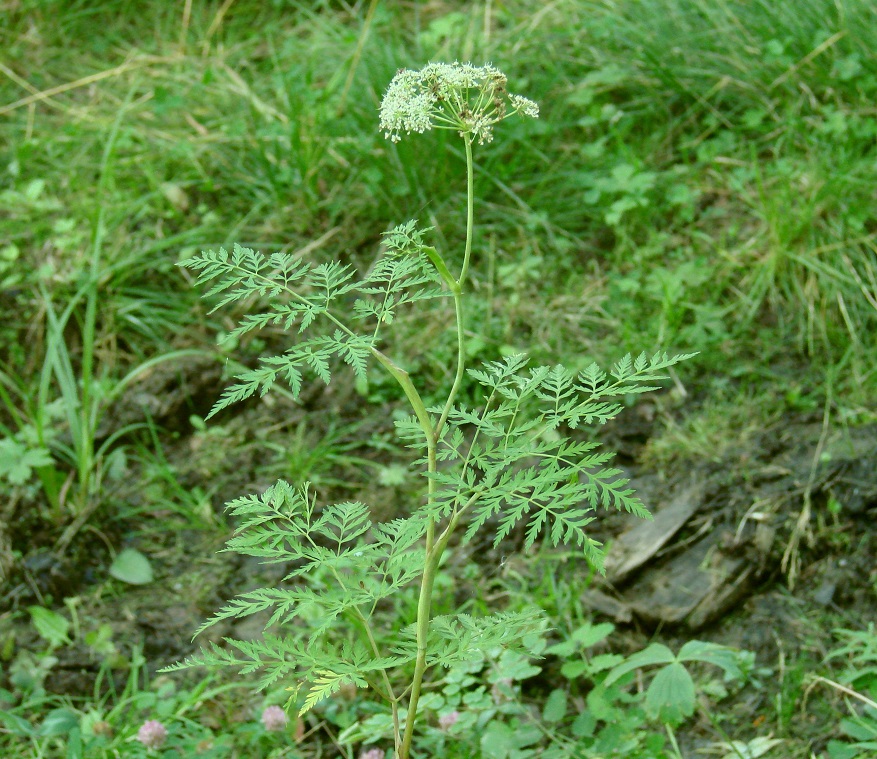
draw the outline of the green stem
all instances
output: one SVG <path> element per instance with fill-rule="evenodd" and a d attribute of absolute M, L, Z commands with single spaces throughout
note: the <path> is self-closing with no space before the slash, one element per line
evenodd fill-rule
<path fill-rule="evenodd" d="M 426 670 L 426 644 L 430 618 L 431 596 L 434 583 L 435 567 L 433 562 L 435 537 L 435 520 L 430 520 L 427 526 L 426 541 L 426 564 L 422 581 L 417 616 L 417 636 L 418 650 L 404 733 L 401 740 L 396 742 L 398 756 L 402 759 L 408 759 L 412 739 L 416 710 L 424 674 Z M 437 438 L 433 424 L 423 401 L 410 379 L 409 374 L 377 349 L 372 348 L 372 353 L 377 359 L 398 382 L 409 401 L 421 426 L 427 441 L 428 472 L 433 473 L 437 470 L 436 442 Z M 429 477 L 428 486 L 428 503 L 433 503 L 435 494 L 435 480 Z"/>
<path fill-rule="evenodd" d="M 418 644 L 414 675 L 412 679 L 405 729 L 402 745 L 398 749 L 399 759 L 408 759 L 416 720 L 416 710 L 422 688 L 422 682 L 427 666 L 426 662 L 427 642 L 430 620 L 431 595 L 442 557 L 464 511 L 468 509 L 480 497 L 479 493 L 474 495 L 461 509 L 455 510 L 447 526 L 433 546 L 432 551 L 428 554 L 421 587 L 421 594 L 418 606 L 417 629 L 417 638 Z"/>
<path fill-rule="evenodd" d="M 468 133 L 464 133 L 464 142 L 466 154 L 467 172 L 467 226 L 464 260 L 458 284 L 462 290 L 467 276 L 471 256 L 474 222 L 474 173 L 471 137 Z"/>
<path fill-rule="evenodd" d="M 404 733 L 401 744 L 396 746 L 399 759 L 408 759 L 412 743 L 418 704 L 427 667 L 426 658 L 429 628 L 431 620 L 431 600 L 437 572 L 441 558 L 458 523 L 462 512 L 456 510 L 437 542 L 435 534 L 437 520 L 431 518 L 427 526 L 425 566 L 418 603 L 416 626 L 417 654 L 412 680 Z M 433 248 L 425 251 L 450 289 L 454 298 L 458 344 L 457 368 L 453 384 L 438 423 L 433 427 L 424 407 L 423 412 L 431 430 L 428 451 L 428 474 L 435 474 L 437 467 L 436 451 L 441 433 L 462 382 L 465 370 L 463 290 L 471 258 L 474 221 L 474 190 L 471 136 L 464 134 L 467 168 L 467 222 L 464 258 L 459 278 L 454 280 L 440 255 Z M 428 506 L 433 505 L 435 493 L 435 480 L 430 475 L 428 485 Z M 421 425 L 426 433 L 427 426 L 422 419 Z M 403 384 L 403 388 L 411 401 L 411 396 Z M 420 417 L 416 405 L 415 412 Z"/>
<path fill-rule="evenodd" d="M 443 409 L 439 420 L 435 427 L 436 442 L 437 442 L 452 407 L 463 378 L 465 371 L 464 322 L 463 298 L 461 293 L 454 293 L 455 308 L 457 324 L 457 348 L 458 354 L 457 369 L 453 384 Z"/>
<path fill-rule="evenodd" d="M 436 553 L 431 550 L 427 552 L 425 569 L 421 584 L 421 590 L 418 605 L 416 629 L 417 645 L 417 655 L 415 663 L 415 670 L 412 680 L 404 733 L 401 744 L 398 748 L 398 755 L 400 759 L 408 759 L 412 742 L 417 709 L 423 680 L 427 667 L 426 659 L 427 643 L 431 612 L 431 598 L 435 580 L 435 575 L 437 568 Z M 434 541 L 434 522 L 431 522 L 430 527 L 432 531 L 428 536 L 428 542 Z"/>
<path fill-rule="evenodd" d="M 456 287 L 451 288 L 455 303 L 457 334 L 457 369 L 453 384 L 439 420 L 436 426 L 436 437 L 440 435 L 462 382 L 465 371 L 465 358 L 464 337 L 465 325 L 463 297 L 463 290 L 469 266 L 471 255 L 474 224 L 474 198 L 473 159 L 470 135 L 464 134 L 464 141 L 466 152 L 467 174 L 467 216 L 466 239 L 463 264 L 459 278 L 456 282 Z"/>
<path fill-rule="evenodd" d="M 425 405 L 416 388 L 411 381 L 409 373 L 400 367 L 379 350 L 372 346 L 371 351 L 374 356 L 399 384 L 412 407 L 427 440 L 428 449 L 434 458 L 435 452 L 435 430 Z"/>
<path fill-rule="evenodd" d="M 423 246 L 422 250 L 427 256 L 436 268 L 439 274 L 449 287 L 452 293 L 457 294 L 461 293 L 460 285 L 450 272 L 441 256 L 435 248 L 430 246 Z"/>
<path fill-rule="evenodd" d="M 400 730 L 398 703 L 399 699 L 395 694 L 391 683 L 387 674 L 386 669 L 382 669 L 381 674 L 386 690 L 386 697 L 391 703 L 394 728 L 394 737 L 397 742 L 399 740 Z M 361 622 L 369 642 L 369 644 L 376 658 L 380 658 L 381 654 L 370 625 L 367 618 L 362 614 L 358 607 L 355 607 L 355 611 Z"/>
<path fill-rule="evenodd" d="M 677 759 L 682 759 L 682 755 L 679 748 L 674 732 L 669 723 L 665 723 L 665 729 L 671 744 L 675 752 Z"/>

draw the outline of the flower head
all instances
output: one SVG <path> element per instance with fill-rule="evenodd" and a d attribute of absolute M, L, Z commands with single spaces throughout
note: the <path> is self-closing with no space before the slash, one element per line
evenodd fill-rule
<path fill-rule="evenodd" d="M 368 750 L 361 753 L 359 759 L 384 759 L 385 755 L 385 751 L 381 749 L 377 748 L 373 748 Z"/>
<path fill-rule="evenodd" d="M 518 95 L 511 94 L 506 91 L 507 79 L 502 72 L 489 64 L 480 67 L 456 62 L 452 64 L 431 63 L 419 71 L 403 69 L 398 72 L 389 85 L 380 107 L 380 126 L 388 139 L 398 143 L 402 133 L 422 133 L 433 128 L 456 129 L 462 136 L 467 134 L 477 139 L 479 144 L 492 141 L 492 126 L 515 112 L 536 119 L 539 112 L 537 103 Z"/>
<path fill-rule="evenodd" d="M 149 720 L 144 723 L 138 731 L 136 738 L 140 742 L 148 749 L 158 749 L 165 743 L 168 734 L 166 729 L 162 723 L 156 720 Z"/>
<path fill-rule="evenodd" d="M 447 731 L 457 723 L 460 717 L 460 713 L 456 710 L 443 714 L 439 718 L 439 725 L 440 729 Z"/>
<path fill-rule="evenodd" d="M 262 713 L 261 720 L 264 726 L 267 731 L 282 731 L 288 723 L 288 717 L 284 710 L 279 706 L 273 705 L 265 708 Z"/>

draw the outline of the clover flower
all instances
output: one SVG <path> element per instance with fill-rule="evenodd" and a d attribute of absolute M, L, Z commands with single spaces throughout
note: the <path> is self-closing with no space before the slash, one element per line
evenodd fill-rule
<path fill-rule="evenodd" d="M 167 730 L 163 724 L 156 720 L 149 720 L 144 723 L 138 731 L 136 738 L 140 742 L 148 749 L 158 749 L 165 743 L 168 734 Z"/>
<path fill-rule="evenodd" d="M 262 713 L 261 720 L 266 731 L 282 731 L 286 726 L 288 722 L 288 717 L 284 710 L 279 706 L 273 705 L 265 708 Z"/>
<path fill-rule="evenodd" d="M 447 731 L 457 723 L 460 717 L 460 713 L 456 710 L 443 714 L 439 718 L 439 725 L 440 729 Z"/>
<path fill-rule="evenodd" d="M 481 144 L 492 141 L 494 125 L 515 113 L 538 119 L 539 109 L 536 103 L 522 96 L 508 93 L 506 89 L 507 77 L 490 64 L 481 67 L 456 62 L 452 64 L 431 63 L 419 71 L 400 69 L 389 85 L 380 106 L 380 127 L 388 139 L 398 143 L 402 133 L 422 133 L 433 128 L 455 129 L 461 136 L 472 135 Z"/>
<path fill-rule="evenodd" d="M 359 759 L 384 759 L 385 755 L 385 751 L 379 748 L 374 748 L 364 751 L 360 754 Z"/>

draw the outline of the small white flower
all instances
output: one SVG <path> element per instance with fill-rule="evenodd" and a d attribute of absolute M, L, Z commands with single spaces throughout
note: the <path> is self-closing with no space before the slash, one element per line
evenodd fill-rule
<path fill-rule="evenodd" d="M 506 89 L 507 79 L 503 73 L 489 64 L 480 67 L 456 62 L 452 64 L 431 63 L 419 71 L 404 69 L 398 71 L 389 86 L 380 106 L 380 127 L 388 139 L 398 143 L 402 133 L 422 133 L 433 128 L 455 129 L 462 135 L 471 135 L 481 144 L 491 141 L 493 125 L 515 113 L 532 118 L 538 118 L 539 110 L 536 103 L 522 96 L 508 93 Z"/>
<path fill-rule="evenodd" d="M 539 107 L 535 102 L 519 95 L 510 94 L 509 99 L 515 111 L 532 118 L 538 118 L 539 114 Z"/>

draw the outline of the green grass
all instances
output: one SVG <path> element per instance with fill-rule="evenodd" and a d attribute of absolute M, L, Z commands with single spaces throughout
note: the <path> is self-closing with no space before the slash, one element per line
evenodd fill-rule
<path fill-rule="evenodd" d="M 488 360 L 517 349 L 576 366 L 631 350 L 702 351 L 678 377 L 687 395 L 668 396 L 658 410 L 663 435 L 650 441 L 646 460 L 659 469 L 687 465 L 706 447 L 717 456 L 751 442 L 756 430 L 792 414 L 849 425 L 873 422 L 877 375 L 877 216 L 873 188 L 877 157 L 877 10 L 869 0 L 728 1 L 688 0 L 515 0 L 505 3 L 194 2 L 184 19 L 184 3 L 20 1 L 0 10 L 0 416 L 0 450 L 18 457 L 0 467 L 0 488 L 18 519 L 33 520 L 50 545 L 83 513 L 78 530 L 132 530 L 160 537 L 163 527 L 215 530 L 221 522 L 201 513 L 224 485 L 204 481 L 189 503 L 174 464 L 163 455 L 180 441 L 138 425 L 96 436 L 111 401 L 149 367 L 189 350 L 229 355 L 214 344 L 231 323 L 207 312 L 176 262 L 199 250 L 233 243 L 369 264 L 383 231 L 411 217 L 434 226 L 438 242 L 452 251 L 462 235 L 456 220 L 466 197 L 461 155 L 443 133 L 395 146 L 377 133 L 377 105 L 396 68 L 438 60 L 492 61 L 510 75 L 510 88 L 539 100 L 543 114 L 536 125 L 508 122 L 503 140 L 477 150 L 478 217 L 473 285 L 478 290 L 467 351 Z M 260 451 L 254 477 L 309 475 L 343 491 L 356 470 L 392 480 L 399 451 L 356 446 L 354 407 L 375 399 L 392 413 L 393 393 L 371 376 L 368 388 L 350 388 L 343 418 L 315 429 L 291 423 L 289 440 L 229 438 Z M 455 349 L 450 333 L 422 334 L 419 323 L 401 323 L 388 351 L 439 386 L 453 379 L 439 369 Z M 124 446 L 139 452 L 121 478 L 141 476 L 156 500 L 178 499 L 180 509 L 115 503 L 108 472 L 125 465 Z M 1 697 L 35 724 L 62 701 L 22 684 Z M 541 582 L 540 590 L 567 628 L 582 620 L 572 600 Z M 20 743 L 36 756 L 62 755 L 63 738 L 35 735 Z M 269 739 L 225 719 L 223 730 L 243 730 L 240 745 L 279 757 Z M 786 679 L 778 721 L 791 725 L 802 683 Z M 130 712 L 99 707 L 113 718 L 116 737 L 131 735 Z M 140 681 L 118 697 L 126 703 L 150 689 Z M 225 441 L 214 435 L 212 461 L 221 468 Z M 253 359 L 265 345 L 252 340 L 241 347 Z M 10 466 L 28 463 L 21 478 L 9 477 Z M 527 592 L 504 576 L 512 598 Z M 17 660 L 14 640 L 3 669 Z M 286 336 L 268 333 L 265 339 L 279 346 Z"/>

